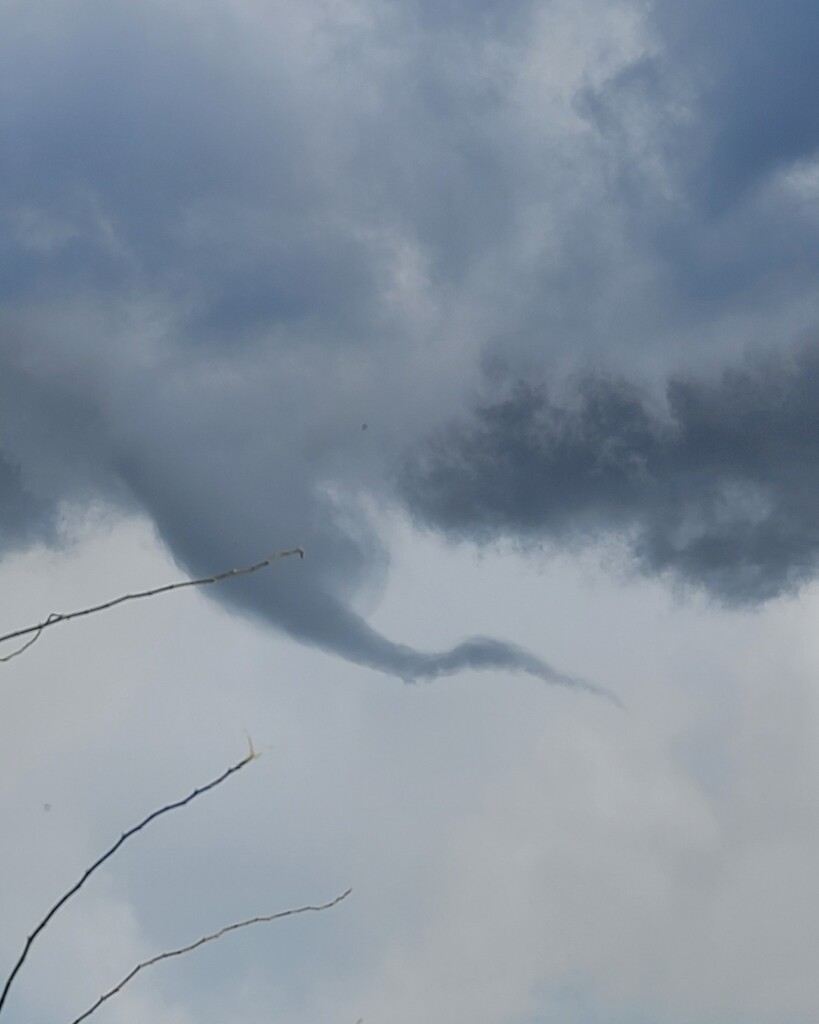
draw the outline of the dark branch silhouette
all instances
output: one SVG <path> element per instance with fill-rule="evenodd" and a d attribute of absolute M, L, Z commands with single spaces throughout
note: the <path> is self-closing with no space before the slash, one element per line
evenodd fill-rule
<path fill-rule="evenodd" d="M 23 965 L 35 940 L 56 914 L 83 886 L 94 873 L 120 849 L 125 842 L 152 822 L 163 815 L 186 806 L 198 797 L 220 785 L 259 756 L 250 742 L 250 748 L 245 757 L 228 768 L 219 776 L 204 786 L 198 787 L 185 797 L 175 802 L 167 804 L 147 815 L 143 820 L 122 834 L 119 839 L 86 870 L 80 879 L 57 900 L 27 938 L 23 949 L 8 977 L 0 994 L 0 1013 L 1 1013 L 15 978 Z"/>
<path fill-rule="evenodd" d="M 12 631 L 0 636 L 0 644 L 27 636 L 31 637 L 21 647 L 9 654 L 0 658 L 0 662 L 7 662 L 20 655 L 37 641 L 45 629 L 58 623 L 68 621 L 109 609 L 126 602 L 155 596 L 164 593 L 185 588 L 213 584 L 231 578 L 252 574 L 270 566 L 277 560 L 296 555 L 303 559 L 305 553 L 300 547 L 276 553 L 261 561 L 250 566 L 228 570 L 212 576 L 197 579 L 180 581 L 143 591 L 122 595 L 106 602 L 68 613 L 52 613 L 40 623 Z"/>
<path fill-rule="evenodd" d="M 119 992 L 143 970 L 165 960 L 188 953 L 207 943 L 217 940 L 229 933 L 256 924 L 267 923 L 288 917 L 313 912 L 319 912 L 331 909 L 349 896 L 353 889 L 349 888 L 328 902 L 320 905 L 309 905 L 278 912 L 268 915 L 255 917 L 231 924 L 186 945 L 159 954 L 138 964 L 117 984 L 100 996 L 94 1004 L 73 1020 L 70 1024 L 79 1024 L 90 1016 L 104 1003 Z"/>

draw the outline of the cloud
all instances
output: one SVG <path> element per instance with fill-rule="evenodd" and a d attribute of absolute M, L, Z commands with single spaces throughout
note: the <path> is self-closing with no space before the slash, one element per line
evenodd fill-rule
<path fill-rule="evenodd" d="M 810 648 L 808 600 L 752 618 L 673 605 L 656 584 L 590 580 L 572 552 L 592 538 L 619 538 L 645 572 L 704 587 L 728 604 L 755 603 L 808 581 L 817 565 L 811 524 L 816 351 L 797 347 L 819 324 L 816 199 L 815 18 L 806 4 L 617 0 L 407 0 L 178 0 L 137 6 L 90 0 L 6 4 L 0 59 L 0 550 L 66 541 L 65 515 L 101 505 L 126 514 L 93 558 L 7 557 L 8 590 L 23 621 L 115 590 L 177 578 L 151 530 L 184 569 L 201 576 L 303 544 L 308 557 L 214 590 L 218 600 L 304 642 L 297 650 L 190 598 L 58 632 L 16 663 L 5 758 L 21 781 L 6 819 L 24 823 L 29 884 L 16 886 L 6 941 L 27 933 L 31 895 L 55 884 L 48 852 L 76 850 L 77 870 L 136 805 L 176 791 L 179 774 L 208 777 L 226 731 L 248 729 L 275 752 L 225 813 L 145 843 L 111 902 L 139 908 L 131 952 L 200 931 L 200 912 L 231 920 L 243 894 L 251 911 L 355 884 L 356 902 L 309 934 L 287 930 L 219 951 L 222 978 L 206 962 L 163 980 L 197 1019 L 277 1016 L 449 1020 L 569 1018 L 644 1019 L 814 1019 L 813 926 L 801 920 L 816 863 L 810 787 L 811 709 L 788 688 L 789 659 Z M 581 670 L 628 693 L 629 714 L 597 720 L 605 705 L 535 686 L 497 687 L 501 666 L 573 687 Z M 475 559 L 460 537 L 559 547 L 567 553 L 539 576 L 515 559 Z M 480 664 L 490 672 L 423 692 L 381 684 L 354 662 L 418 680 Z M 751 707 L 747 757 L 733 757 L 740 709 Z M 771 618 L 805 614 L 804 631 L 770 631 Z M 440 534 L 421 539 L 407 524 L 407 509 Z M 482 383 L 483 367 L 502 364 L 509 384 Z M 770 707 L 754 708 L 760 678 L 771 679 Z M 148 792 L 130 784 L 147 750 Z M 327 663 L 313 647 L 350 659 Z M 742 360 L 764 345 L 768 360 Z"/>
<path fill-rule="evenodd" d="M 810 851 L 816 846 L 814 753 L 815 711 L 811 682 L 780 671 L 781 651 L 768 657 L 757 623 L 745 620 L 740 684 L 728 723 L 706 739 L 700 725 L 681 726 L 679 714 L 628 715 L 616 722 L 577 715 L 550 716 L 536 740 L 514 751 L 483 797 L 481 807 L 457 825 L 445 856 L 446 887 L 420 938 L 383 950 L 372 999 L 379 1012 L 395 1006 L 400 1024 L 421 1018 L 477 1021 L 539 1021 L 553 1007 L 557 1020 L 702 1021 L 810 1021 L 818 990 L 808 951 L 817 929 L 804 898 L 817 890 Z M 680 750 L 693 742 L 692 759 L 717 756 L 724 775 L 717 784 L 712 770 L 705 784 L 680 759 Z M 706 671 L 711 684 L 725 681 L 712 664 Z M 691 701 L 691 687 L 685 686 L 676 697 Z M 646 602 L 645 616 L 658 624 Z M 657 694 L 656 678 L 646 686 Z"/>
<path fill-rule="evenodd" d="M 485 335 L 473 332 L 473 279 L 482 258 L 512 236 L 522 178 L 515 164 L 519 127 L 505 128 L 505 115 L 513 106 L 504 85 L 532 18 L 532 4 L 484 5 L 478 19 L 472 6 L 420 4 L 407 10 L 312 3 L 291 7 L 219 4 L 116 9 L 95 0 L 77 0 L 69 8 L 17 9 L 0 46 L 4 95 L 17 97 L 0 110 L 5 133 L 17 141 L 0 156 L 3 179 L 0 291 L 3 296 L 0 452 L 9 470 L 2 516 L 2 547 L 43 536 L 67 503 L 107 502 L 116 508 L 147 512 L 179 563 L 197 575 L 250 563 L 275 550 L 299 544 L 308 554 L 296 573 L 283 565 L 263 581 L 237 582 L 223 597 L 309 643 L 401 678 L 429 678 L 467 668 L 507 666 L 564 685 L 585 685 L 512 645 L 478 636 L 441 653 L 419 652 L 379 635 L 361 614 L 384 582 L 388 561 L 372 513 L 390 499 L 388 479 L 408 441 L 460 398 L 452 383 L 470 379 Z"/>
<path fill-rule="evenodd" d="M 786 593 L 815 577 L 819 566 L 819 535 L 815 514 L 819 491 L 809 468 L 819 456 L 819 424 L 815 399 L 819 378 L 819 348 L 807 347 L 791 358 L 773 357 L 752 359 L 712 380 L 673 376 L 665 386 L 665 409 L 634 385 L 607 376 L 584 377 L 562 402 L 551 399 L 545 386 L 530 381 L 516 383 L 476 409 L 473 416 L 440 432 L 407 467 L 403 482 L 404 493 L 420 521 L 458 537 L 489 543 L 499 538 L 560 544 L 617 536 L 624 538 L 641 570 L 654 575 L 669 572 L 731 604 L 755 603 Z"/>
<path fill-rule="evenodd" d="M 737 122 L 741 91 L 698 78 L 684 59 L 686 32 L 709 36 L 707 10 L 698 6 L 683 24 L 666 4 L 645 19 L 636 5 L 479 4 L 227 4 L 118 8 L 92 0 L 15 9 L 0 44 L 3 130 L 15 143 L 0 154 L 0 293 L 3 298 L 0 445 L 8 496 L 2 506 L 3 547 L 45 536 L 66 502 L 103 502 L 148 513 L 179 562 L 197 575 L 251 562 L 278 548 L 302 545 L 309 558 L 266 579 L 235 586 L 229 598 L 310 643 L 407 679 L 498 661 L 559 681 L 559 672 L 480 638 L 442 654 L 414 652 L 375 633 L 365 618 L 389 571 L 376 523 L 383 506 L 395 507 L 395 468 L 445 421 L 468 409 L 482 362 L 503 354 L 514 370 L 535 376 L 600 355 L 626 370 L 646 350 L 664 369 L 683 345 L 693 362 L 731 353 L 777 325 L 788 342 L 815 319 L 815 228 L 792 197 L 775 188 L 731 207 L 699 201 L 689 152 L 716 182 L 718 125 Z M 753 560 L 743 584 L 690 542 L 645 529 L 639 554 L 648 567 L 676 566 L 731 599 L 777 592 L 809 571 L 791 567 L 780 581 L 766 559 L 793 542 L 754 523 L 733 543 Z M 670 445 L 639 401 L 598 386 L 597 404 L 637 449 L 662 462 Z M 602 474 L 619 496 L 595 482 L 590 504 L 629 524 L 639 483 L 611 468 Z M 760 179 L 810 154 L 812 121 L 798 119 Z M 752 54 L 765 34 L 766 16 L 757 7 L 743 30 Z M 742 79 L 726 46 L 725 83 Z M 698 111 L 696 147 L 683 114 Z M 789 99 L 767 82 L 775 109 Z M 573 484 L 585 471 L 565 466 Z"/>
<path fill-rule="evenodd" d="M 5 546 L 24 545 L 32 539 L 47 536 L 53 532 L 53 509 L 33 498 L 26 490 L 21 478 L 19 466 L 0 455 L 0 526 Z"/>
<path fill-rule="evenodd" d="M 695 360 L 707 359 L 709 350 L 729 351 L 811 328 L 818 313 L 812 284 L 816 253 L 815 168 L 819 142 L 819 118 L 800 98 L 815 91 L 817 74 L 811 55 L 819 39 L 819 26 L 804 0 L 791 0 L 775 13 L 763 2 L 742 3 L 730 0 L 681 6 L 663 0 L 652 5 L 645 24 L 648 40 L 636 57 L 601 81 L 578 91 L 577 105 L 597 133 L 592 160 L 606 176 L 600 201 L 592 203 L 592 216 L 609 227 L 606 234 L 595 228 L 590 239 L 597 254 L 604 239 L 611 245 L 612 222 L 619 245 L 615 260 L 606 260 L 602 286 L 609 317 L 602 325 L 606 348 L 619 347 L 644 337 L 647 350 L 670 351 L 670 334 L 684 330 Z M 801 191 L 789 186 L 790 175 L 804 167 L 813 168 L 813 186 Z M 588 300 L 594 304 L 601 284 L 594 279 Z M 597 255 L 586 257 L 586 266 L 594 266 Z"/>
<path fill-rule="evenodd" d="M 685 134 L 695 144 L 691 154 L 692 187 L 700 190 L 702 201 L 720 208 L 740 201 L 749 191 L 787 164 L 812 156 L 819 145 L 819 114 L 802 100 L 819 86 L 819 73 L 811 56 L 819 39 L 819 24 L 807 0 L 788 0 L 776 13 L 762 0 L 720 0 L 716 4 L 697 0 L 683 11 L 671 1 L 656 4 L 651 17 L 661 43 L 661 59 L 678 82 L 685 75 L 697 116 Z"/>

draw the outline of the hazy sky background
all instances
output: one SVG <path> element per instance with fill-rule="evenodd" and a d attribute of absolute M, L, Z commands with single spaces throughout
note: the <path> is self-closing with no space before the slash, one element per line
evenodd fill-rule
<path fill-rule="evenodd" d="M 9 1024 L 71 1020 L 139 960 L 241 918 L 355 892 L 331 912 L 249 930 L 142 976 L 96 1017 L 120 1024 L 254 1021 L 485 1024 L 807 1024 L 815 1019 L 819 832 L 818 588 L 819 270 L 819 11 L 808 1 L 585 2 L 376 0 L 36 2 L 7 4 L 0 16 L 0 531 L 3 629 L 172 579 L 221 571 L 299 544 L 307 556 L 205 593 L 185 591 L 56 628 L 2 670 L 0 962 L 10 965 L 42 912 L 125 827 L 241 758 L 247 730 L 265 756 L 222 788 L 137 838 L 88 887 L 34 948 L 5 1011 Z"/>

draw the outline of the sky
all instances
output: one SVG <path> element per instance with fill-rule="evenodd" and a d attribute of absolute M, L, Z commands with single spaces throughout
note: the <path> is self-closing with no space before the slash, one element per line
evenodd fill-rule
<path fill-rule="evenodd" d="M 248 734 L 263 756 L 211 793 L 129 841 L 38 938 L 1 1013 L 10 1024 L 69 1022 L 140 961 L 241 919 L 352 894 L 332 910 L 248 929 L 142 974 L 95 1016 L 113 1023 L 240 1024 L 249 1020 L 475 1024 L 807 1024 L 815 1019 L 819 832 L 819 700 L 817 462 L 819 455 L 819 112 L 819 11 L 806 0 L 582 0 L 196 0 L 9 0 L 0 18 L 0 633 L 137 590 L 241 567 L 297 545 L 306 553 L 244 578 L 159 596 L 55 627 L 0 671 L 1 975 L 38 920 L 111 842 L 147 813 L 207 782 L 245 754 Z"/>

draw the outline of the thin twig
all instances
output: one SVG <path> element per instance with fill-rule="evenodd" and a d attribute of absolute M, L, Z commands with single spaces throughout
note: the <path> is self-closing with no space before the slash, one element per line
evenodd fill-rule
<path fill-rule="evenodd" d="M 45 627 L 58 617 L 55 613 L 51 613 L 45 621 L 37 627 L 34 633 L 21 647 L 9 654 L 0 658 L 0 663 L 5 663 L 22 654 L 39 639 Z M 4 638 L 0 638 L 0 643 Z"/>
<path fill-rule="evenodd" d="M 258 916 L 228 925 L 187 945 L 164 952 L 140 963 L 135 967 L 116 985 L 101 995 L 93 1005 L 73 1020 L 70 1024 L 79 1024 L 96 1011 L 101 1005 L 120 991 L 143 970 L 165 960 L 188 953 L 207 943 L 219 939 L 230 932 L 261 923 L 267 923 L 284 918 L 311 912 L 321 912 L 332 908 L 350 895 L 353 889 L 349 888 L 327 903 L 320 905 L 308 905 L 263 916 Z"/>
<path fill-rule="evenodd" d="M 83 886 L 90 877 L 108 860 L 113 856 L 126 841 L 160 816 L 183 807 L 198 797 L 218 786 L 259 756 L 250 742 L 250 748 L 245 757 L 227 769 L 217 778 L 203 786 L 195 789 L 183 799 L 167 804 L 151 813 L 140 822 L 122 834 L 118 840 L 87 869 L 79 880 L 59 898 L 37 925 L 27 939 L 20 955 L 9 975 L 0 994 L 0 1012 L 1 1012 L 15 978 L 27 957 L 33 942 L 49 923 L 54 916 Z"/>
<path fill-rule="evenodd" d="M 304 558 L 304 551 L 300 547 L 276 553 L 257 563 L 246 567 L 228 570 L 212 576 L 190 580 L 179 581 L 144 591 L 126 594 L 100 604 L 67 613 L 52 613 L 40 623 L 9 632 L 0 637 L 0 643 L 34 634 L 22 647 L 8 655 L 0 658 L 0 662 L 7 662 L 21 654 L 39 639 L 45 629 L 56 624 L 109 609 L 125 602 L 151 597 L 164 593 L 184 588 L 212 584 L 231 578 L 252 574 L 269 566 L 277 560 L 295 555 Z"/>

